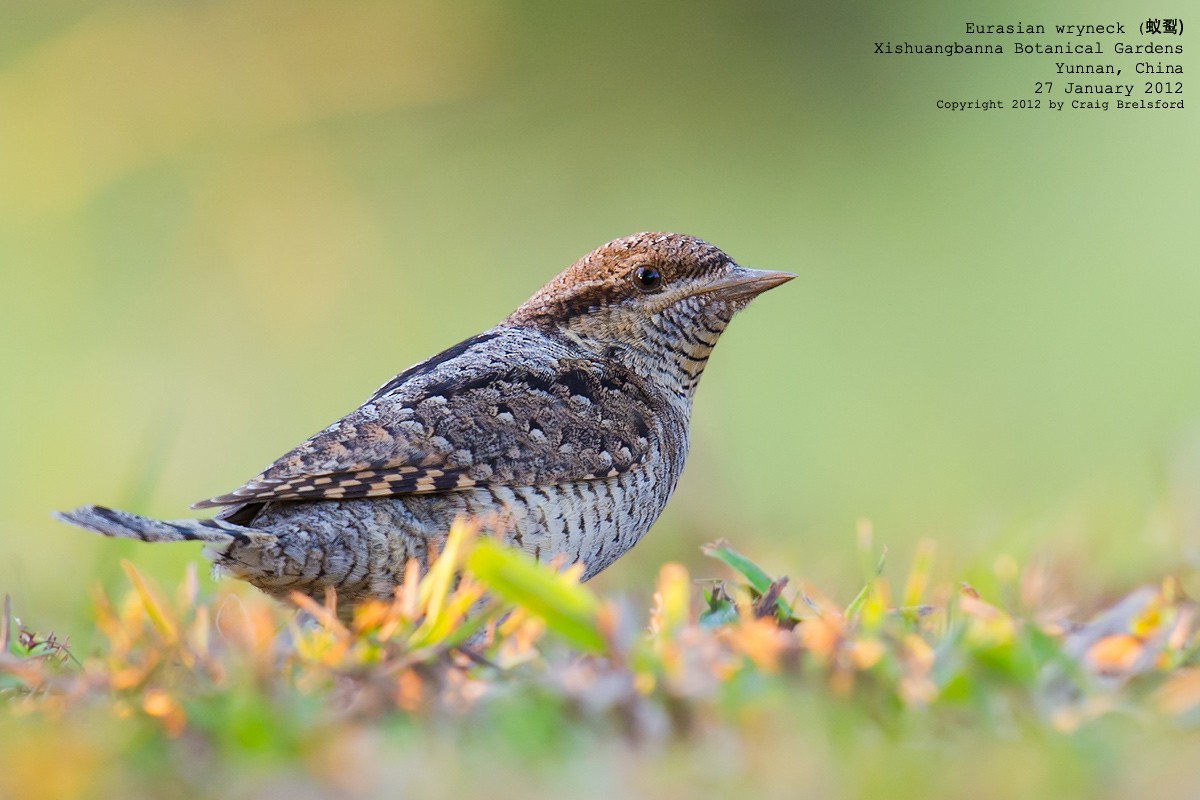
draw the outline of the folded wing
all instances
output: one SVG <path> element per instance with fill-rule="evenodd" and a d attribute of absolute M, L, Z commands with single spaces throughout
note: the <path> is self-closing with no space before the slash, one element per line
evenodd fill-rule
<path fill-rule="evenodd" d="M 546 485 L 615 476 L 639 467 L 651 447 L 651 399 L 635 374 L 622 368 L 589 360 L 562 360 L 498 372 L 487 363 L 457 357 L 435 371 L 410 380 L 389 382 L 366 404 L 290 451 L 252 480 L 232 492 L 195 504 L 198 508 L 255 502 L 376 497 L 463 490 L 482 484 L 515 486 Z"/>

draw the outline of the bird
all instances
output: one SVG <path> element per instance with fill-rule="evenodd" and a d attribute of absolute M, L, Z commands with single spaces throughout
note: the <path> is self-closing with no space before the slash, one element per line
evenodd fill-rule
<path fill-rule="evenodd" d="M 362 405 L 298 445 L 241 487 L 191 506 L 218 509 L 214 517 L 165 521 L 93 504 L 55 515 L 64 522 L 108 536 L 152 542 L 201 541 L 217 575 L 238 578 L 281 600 L 298 591 L 321 602 L 331 588 L 344 609 L 372 598 L 392 598 L 410 559 L 426 560 L 441 549 L 456 519 L 488 519 L 490 534 L 544 562 L 582 566 L 582 581 L 595 576 L 634 546 L 660 516 L 681 475 L 688 450 L 693 397 L 712 350 L 734 315 L 761 293 L 795 277 L 792 273 L 745 268 L 701 238 L 651 231 L 610 241 L 572 264 L 498 324 L 406 369 L 379 387 Z"/>

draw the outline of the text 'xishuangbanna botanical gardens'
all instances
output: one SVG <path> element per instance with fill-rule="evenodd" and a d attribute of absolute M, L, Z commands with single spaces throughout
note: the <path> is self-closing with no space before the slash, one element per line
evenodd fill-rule
<path fill-rule="evenodd" d="M 1032 54 L 1064 55 L 1081 54 L 1103 54 L 1107 52 L 1126 55 L 1163 54 L 1183 54 L 1183 44 L 1133 44 L 1121 42 L 1114 43 L 1110 52 L 1100 41 L 1086 42 L 1013 42 L 1008 45 L 1000 44 L 967 44 L 957 41 L 941 43 L 917 43 L 904 41 L 900 42 L 875 42 L 874 54 L 897 55 L 940 55 L 944 56 L 998 54 L 1010 53 L 1015 55 Z"/>

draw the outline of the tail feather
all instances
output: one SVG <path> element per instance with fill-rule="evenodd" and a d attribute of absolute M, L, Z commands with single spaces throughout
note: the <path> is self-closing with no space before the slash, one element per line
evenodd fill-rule
<path fill-rule="evenodd" d="M 67 523 L 111 537 L 138 539 L 148 542 L 200 541 L 217 544 L 237 542 L 247 544 L 271 535 L 263 532 L 220 520 L 210 519 L 189 519 L 170 521 L 163 521 L 91 504 L 68 512 L 52 512 L 55 517 Z"/>

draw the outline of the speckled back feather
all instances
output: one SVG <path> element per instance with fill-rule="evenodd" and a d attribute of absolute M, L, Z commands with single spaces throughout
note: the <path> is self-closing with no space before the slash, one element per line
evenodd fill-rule
<path fill-rule="evenodd" d="M 238 490 L 195 504 L 204 507 L 276 500 L 346 499 L 463 490 L 479 485 L 547 485 L 615 476 L 635 468 L 646 455 L 657 405 L 636 374 L 616 363 L 571 358 L 542 333 L 502 326 L 415 366 L 383 386 L 363 406 L 296 447 Z"/>

